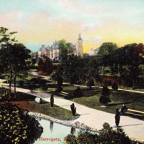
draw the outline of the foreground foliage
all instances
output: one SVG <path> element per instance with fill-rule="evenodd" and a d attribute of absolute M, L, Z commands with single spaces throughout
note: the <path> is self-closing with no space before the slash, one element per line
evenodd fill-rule
<path fill-rule="evenodd" d="M 113 130 L 108 123 L 104 123 L 103 125 L 103 129 L 98 132 L 98 134 L 93 134 L 89 132 L 84 132 L 80 131 L 77 136 L 71 134 L 67 135 L 66 139 L 66 143 L 69 144 L 131 144 L 131 142 L 128 136 L 126 136 L 125 132 L 121 129 Z"/>
<path fill-rule="evenodd" d="M 21 109 L 16 105 L 11 103 L 6 102 L 2 104 L 1 103 L 0 110 L 0 138 L 1 144 L 30 144 L 34 143 L 36 139 L 38 139 L 43 131 L 43 129 L 38 122 L 38 121 L 28 115 Z"/>

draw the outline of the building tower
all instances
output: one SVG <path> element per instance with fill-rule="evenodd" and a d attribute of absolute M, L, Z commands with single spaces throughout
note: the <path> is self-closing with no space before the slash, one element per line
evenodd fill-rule
<path fill-rule="evenodd" d="M 83 42 L 81 36 L 81 34 L 79 34 L 79 36 L 76 46 L 77 56 L 79 56 L 83 57 Z"/>

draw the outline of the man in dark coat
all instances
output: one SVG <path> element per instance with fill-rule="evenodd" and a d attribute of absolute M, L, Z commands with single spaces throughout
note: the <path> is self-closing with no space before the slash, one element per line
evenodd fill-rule
<path fill-rule="evenodd" d="M 116 110 L 115 121 L 117 128 L 119 126 L 120 118 L 120 113 L 118 107 Z"/>

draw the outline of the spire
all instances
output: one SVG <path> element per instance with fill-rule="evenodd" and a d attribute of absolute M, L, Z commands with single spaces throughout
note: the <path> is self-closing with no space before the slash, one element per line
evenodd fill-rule
<path fill-rule="evenodd" d="M 78 40 L 82 40 L 81 35 L 80 33 L 79 36 Z"/>

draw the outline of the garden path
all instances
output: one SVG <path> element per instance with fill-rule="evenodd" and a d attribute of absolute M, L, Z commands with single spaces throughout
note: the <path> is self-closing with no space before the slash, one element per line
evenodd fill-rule
<path fill-rule="evenodd" d="M 79 122 L 84 124 L 91 128 L 99 130 L 102 129 L 102 125 L 106 122 L 110 124 L 111 127 L 116 128 L 115 123 L 115 118 L 114 120 L 115 115 L 110 113 L 105 112 L 87 107 L 77 103 L 75 103 L 77 113 L 80 114 L 80 117 L 70 122 L 72 123 Z M 131 138 L 136 139 L 142 141 L 144 141 L 144 121 L 126 116 L 121 116 L 120 123 L 121 128 L 123 128 L 126 134 Z M 18 91 L 26 93 L 33 95 L 37 97 L 40 97 L 46 101 L 50 102 L 50 95 L 49 93 L 37 92 L 31 93 L 30 90 L 27 89 L 17 88 L 17 92 Z M 70 110 L 70 106 L 73 102 L 72 101 L 61 98 L 55 95 L 54 98 L 54 104 L 64 108 Z"/>
<path fill-rule="evenodd" d="M 72 123 L 78 122 L 82 123 L 87 126 L 98 130 L 102 129 L 102 125 L 106 122 L 110 124 L 111 127 L 116 128 L 115 123 L 115 118 L 114 120 L 115 115 L 110 113 L 105 112 L 87 107 L 83 105 L 76 103 L 75 104 L 77 113 L 80 114 L 80 117 L 74 120 L 70 121 Z M 126 116 L 121 116 L 120 123 L 120 127 L 124 129 L 125 133 L 131 138 L 138 139 L 136 140 L 144 141 L 144 121 Z M 50 94 L 48 93 L 40 92 L 36 92 L 32 93 L 30 90 L 21 88 L 17 88 L 17 91 L 24 92 L 22 93 L 27 93 L 33 95 L 37 97 L 41 97 L 43 99 L 48 102 L 50 101 Z M 54 104 L 64 108 L 70 110 L 70 106 L 73 102 L 72 101 L 61 98 L 55 95 L 54 98 Z M 8 88 L 8 85 L 2 84 L 1 82 L 0 86 L 2 86 Z"/>

